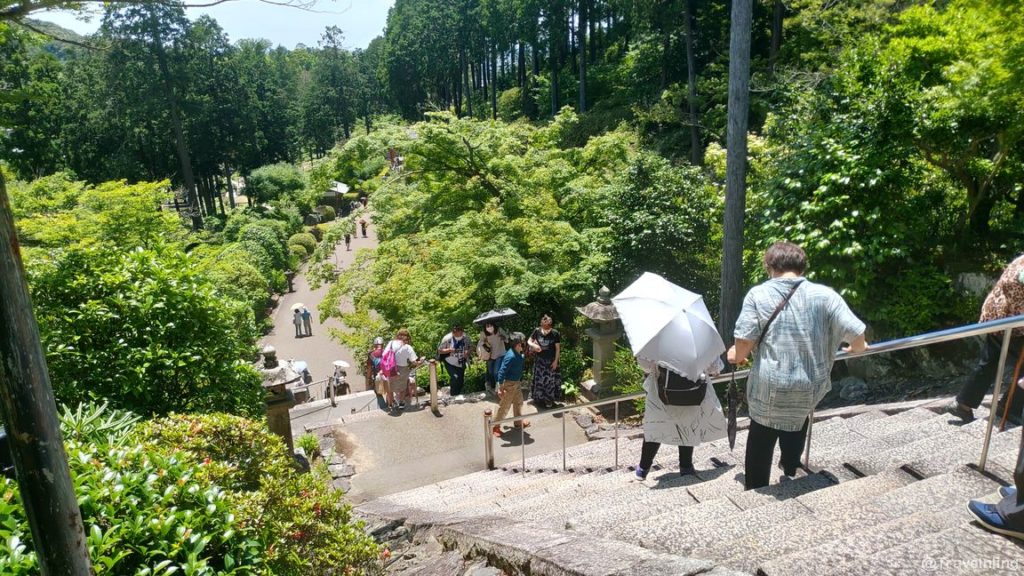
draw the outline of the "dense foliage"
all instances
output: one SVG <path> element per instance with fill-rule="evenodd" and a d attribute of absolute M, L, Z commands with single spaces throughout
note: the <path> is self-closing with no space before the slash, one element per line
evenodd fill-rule
<path fill-rule="evenodd" d="M 260 423 L 227 415 L 175 416 L 140 424 L 129 415 L 103 407 L 88 406 L 65 412 L 62 423 L 72 476 L 87 534 L 87 546 L 97 575 L 185 573 L 199 575 L 227 574 L 306 575 L 376 572 L 377 547 L 352 518 L 350 508 L 323 480 L 324 470 L 317 468 L 313 475 L 297 473 L 283 443 Z M 24 510 L 19 504 L 17 483 L 0 477 L 0 575 L 37 575 L 38 567 Z"/>

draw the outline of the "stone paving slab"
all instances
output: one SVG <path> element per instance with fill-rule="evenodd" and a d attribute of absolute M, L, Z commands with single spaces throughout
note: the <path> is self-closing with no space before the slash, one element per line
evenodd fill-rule
<path fill-rule="evenodd" d="M 876 555 L 884 555 L 887 549 L 912 541 L 921 537 L 955 527 L 968 521 L 966 507 L 948 513 L 918 513 L 899 518 L 848 534 L 840 538 L 768 563 L 765 568 L 769 573 L 788 574 L 796 573 L 808 566 L 813 566 L 822 559 L 828 558 L 828 567 L 822 571 L 843 571 L 866 558 Z"/>
<path fill-rule="evenodd" d="M 659 550 L 679 550 L 672 547 L 677 535 L 685 537 L 694 526 L 706 527 L 718 521 L 722 517 L 740 512 L 739 508 L 727 499 L 722 498 L 708 503 L 704 506 L 700 506 L 699 513 L 686 514 L 689 510 L 698 508 L 697 506 L 690 506 L 645 518 L 615 527 L 609 531 L 609 536 L 648 548 Z"/>
<path fill-rule="evenodd" d="M 878 437 L 890 434 L 935 418 L 936 412 L 922 408 L 914 408 L 883 419 L 851 424 L 850 429 L 867 437 Z"/>
<path fill-rule="evenodd" d="M 816 473 L 773 484 L 761 489 L 750 490 L 727 496 L 740 510 L 747 510 L 768 504 L 804 495 L 814 491 L 834 486 L 835 482 L 825 474 Z"/>
<path fill-rule="evenodd" d="M 924 574 L 939 574 L 951 576 L 969 574 L 980 568 L 984 568 L 984 573 L 993 576 L 1019 576 L 1024 565 L 1018 557 L 1006 558 L 995 544 L 982 529 L 966 525 L 923 536 L 905 544 L 887 549 L 883 555 L 862 558 L 860 561 L 823 570 L 820 574 L 835 576 L 860 576 L 866 574 L 882 576 L 908 576 Z"/>

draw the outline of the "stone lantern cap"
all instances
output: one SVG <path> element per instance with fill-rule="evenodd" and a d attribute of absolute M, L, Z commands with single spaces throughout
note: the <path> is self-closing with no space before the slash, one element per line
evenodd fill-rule
<path fill-rule="evenodd" d="M 604 285 L 599 291 L 597 300 L 577 309 L 582 315 L 597 323 L 610 323 L 619 319 L 618 313 L 610 298 L 610 290 Z"/>

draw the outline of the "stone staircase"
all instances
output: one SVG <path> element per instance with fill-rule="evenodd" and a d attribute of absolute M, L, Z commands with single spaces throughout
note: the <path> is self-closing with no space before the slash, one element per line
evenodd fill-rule
<path fill-rule="evenodd" d="M 994 498 L 999 485 L 1010 484 L 1020 442 L 1020 428 L 993 434 L 986 474 L 976 470 L 986 424 L 984 416 L 966 426 L 940 410 L 946 400 L 843 409 L 819 415 L 812 432 L 811 470 L 789 480 L 773 469 L 772 483 L 763 489 L 743 491 L 742 460 L 746 431 L 741 429 L 733 452 L 724 439 L 695 449 L 696 476 L 679 477 L 673 448 L 663 448 L 646 482 L 635 481 L 632 465 L 638 460 L 642 439 L 619 440 L 620 467 L 613 466 L 613 440 L 600 440 L 572 448 L 567 452 L 568 470 L 562 472 L 562 452 L 540 455 L 494 471 L 483 471 L 367 502 L 357 509 L 363 516 L 431 531 L 449 549 L 458 549 L 465 557 L 486 557 L 509 573 L 603 575 L 758 574 L 768 576 L 796 574 L 837 575 L 1024 574 L 1024 543 L 990 533 L 973 524 L 965 505 L 970 498 Z"/>

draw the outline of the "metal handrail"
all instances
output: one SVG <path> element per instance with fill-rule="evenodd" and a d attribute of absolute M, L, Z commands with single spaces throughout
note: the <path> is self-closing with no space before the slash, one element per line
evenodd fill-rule
<path fill-rule="evenodd" d="M 838 352 L 835 359 L 844 361 L 878 354 L 910 349 L 950 341 L 1002 332 L 1003 340 L 993 393 L 993 402 L 997 401 L 1001 390 L 1004 367 L 1013 329 L 1024 328 L 1024 314 L 993 321 L 971 324 L 873 344 L 861 352 Z M 639 392 L 580 404 L 547 410 L 539 414 L 546 416 L 562 414 L 575 410 L 602 406 L 615 404 L 615 466 L 618 467 L 618 403 L 644 398 L 647 393 Z M 514 416 L 496 420 L 491 420 L 491 411 L 487 410 L 484 415 L 485 427 L 485 460 L 488 469 L 494 469 L 494 456 L 492 427 L 516 422 L 538 414 Z M 987 460 L 994 420 L 990 414 L 978 468 L 984 472 Z M 734 375 L 730 373 L 710 379 L 713 384 L 729 381 Z M 749 370 L 737 370 L 734 377 L 741 380 L 749 375 Z M 807 462 L 809 466 L 811 426 L 808 428 Z M 525 447 L 524 443 L 521 469 L 525 474 Z M 563 471 L 565 468 L 565 437 L 563 433 Z M 526 434 L 520 426 L 520 434 Z"/>

